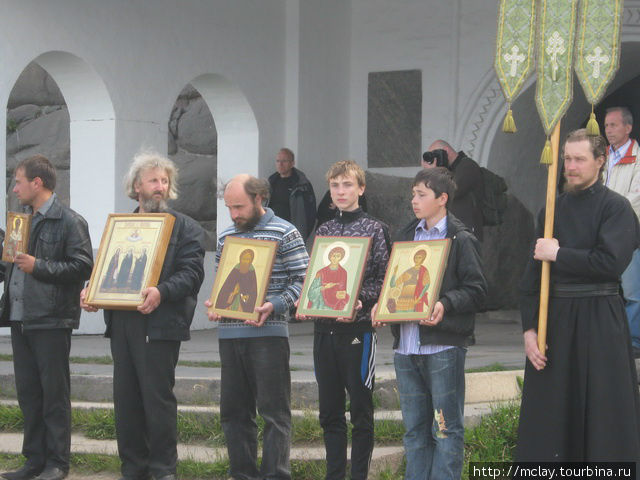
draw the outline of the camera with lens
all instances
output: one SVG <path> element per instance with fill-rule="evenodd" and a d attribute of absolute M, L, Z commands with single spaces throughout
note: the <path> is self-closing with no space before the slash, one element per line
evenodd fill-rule
<path fill-rule="evenodd" d="M 435 149 L 431 151 L 427 151 L 423 153 L 423 161 L 429 164 L 433 164 L 435 162 L 435 167 L 443 167 L 448 168 L 448 159 L 447 152 L 443 149 Z"/>

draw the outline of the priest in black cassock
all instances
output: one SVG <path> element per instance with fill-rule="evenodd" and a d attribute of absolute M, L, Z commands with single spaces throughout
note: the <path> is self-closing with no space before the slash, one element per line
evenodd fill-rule
<path fill-rule="evenodd" d="M 606 144 L 602 137 L 589 137 L 583 129 L 568 134 L 564 147 L 565 192 L 556 199 L 554 239 L 538 239 L 522 280 L 521 314 L 527 358 L 517 446 L 516 460 L 536 462 L 555 461 L 640 461 L 640 403 L 637 378 L 623 300 L 620 291 L 620 277 L 632 258 L 633 251 L 640 246 L 640 226 L 628 200 L 604 186 L 601 180 L 601 171 L 606 158 Z M 551 261 L 551 282 L 548 321 L 547 352 L 540 352 L 537 346 L 537 329 L 541 260 Z M 538 237 L 542 237 L 543 211 L 539 219 Z"/>

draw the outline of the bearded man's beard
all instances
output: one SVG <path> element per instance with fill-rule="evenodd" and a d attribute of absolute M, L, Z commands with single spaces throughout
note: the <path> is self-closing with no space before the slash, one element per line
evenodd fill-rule
<path fill-rule="evenodd" d="M 572 195 L 577 193 L 582 190 L 581 189 L 579 185 L 571 184 L 570 185 L 567 181 L 563 186 L 562 188 L 565 193 Z"/>
<path fill-rule="evenodd" d="M 166 211 L 168 209 L 168 205 L 165 198 L 156 198 L 152 196 L 148 198 L 142 198 L 140 202 L 143 210 L 148 213 L 158 213 Z"/>
<path fill-rule="evenodd" d="M 238 230 L 243 232 L 247 232 L 253 229 L 257 225 L 260 220 L 261 216 L 260 208 L 254 207 L 252 214 L 248 219 L 238 219 L 234 220 L 234 224 Z"/>

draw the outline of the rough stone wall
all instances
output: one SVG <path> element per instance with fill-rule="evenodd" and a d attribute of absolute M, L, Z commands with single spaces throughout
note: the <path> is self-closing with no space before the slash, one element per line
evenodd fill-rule
<path fill-rule="evenodd" d="M 56 192 L 65 204 L 69 205 L 70 153 L 69 116 L 64 98 L 55 82 L 45 70 L 32 62 L 20 75 L 11 93 L 7 109 L 7 198 L 9 210 L 17 210 L 19 206 L 15 196 L 11 194 L 15 166 L 21 160 L 37 153 L 47 156 L 56 167 L 58 176 Z M 168 124 L 168 155 L 176 164 L 179 170 L 179 198 L 172 202 L 172 207 L 198 220 L 207 232 L 207 250 L 215 250 L 216 222 L 217 135 L 212 116 L 205 102 L 197 91 L 188 85 L 180 94 L 172 110 Z"/>
<path fill-rule="evenodd" d="M 209 109 L 201 95 L 190 84 L 180 93 L 169 118 L 168 149 L 169 156 L 176 164 L 179 170 L 179 198 L 171 203 L 175 209 L 186 214 L 199 221 L 207 233 L 207 250 L 214 251 L 216 244 L 216 220 L 217 168 L 217 134 L 213 118 Z"/>
<path fill-rule="evenodd" d="M 44 154 L 58 170 L 56 192 L 63 202 L 69 206 L 69 178 L 70 156 L 69 116 L 64 98 L 53 79 L 38 64 L 32 63 L 27 66 L 18 79 L 10 95 L 7 107 L 7 137 L 6 146 L 7 204 L 9 210 L 16 210 L 20 207 L 12 192 L 14 184 L 14 169 L 18 162 L 35 154 Z"/>
<path fill-rule="evenodd" d="M 517 308 L 519 282 L 525 267 L 534 233 L 534 225 L 533 216 L 514 195 L 509 194 L 508 205 L 504 223 L 499 226 L 484 228 L 484 241 L 482 245 L 482 255 L 485 273 L 489 284 L 489 292 L 485 307 L 492 310 L 503 308 Z M 365 194 L 367 199 L 368 212 L 388 225 L 393 240 L 397 231 L 411 221 L 414 217 L 410 207 L 411 197 L 411 179 L 367 172 L 366 176 L 367 186 Z"/>

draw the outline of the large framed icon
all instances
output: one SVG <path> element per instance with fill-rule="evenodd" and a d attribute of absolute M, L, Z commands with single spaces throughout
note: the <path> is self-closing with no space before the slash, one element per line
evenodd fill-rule
<path fill-rule="evenodd" d="M 297 314 L 309 317 L 352 317 L 356 306 L 370 249 L 371 237 L 364 237 L 317 236 L 314 241 L 312 252 L 297 310 Z"/>
<path fill-rule="evenodd" d="M 140 213 L 138 214 L 110 214 L 107 220 L 94 266 L 87 290 L 86 303 L 97 308 L 130 310 L 134 310 L 143 303 L 142 290 L 157 285 L 173 229 L 175 217 L 167 213 Z"/>
<path fill-rule="evenodd" d="M 208 310 L 227 318 L 255 321 L 259 320 L 259 314 L 254 311 L 255 307 L 263 305 L 276 254 L 277 242 L 230 236 L 226 236 L 210 298 L 212 305 Z"/>
<path fill-rule="evenodd" d="M 403 242 L 394 242 L 374 320 L 378 322 L 406 322 L 419 321 L 430 317 L 439 294 L 445 269 L 447 264 L 451 239 Z"/>
<path fill-rule="evenodd" d="M 7 212 L 7 228 L 3 246 L 2 261 L 9 262 L 14 262 L 16 256 L 21 253 L 27 253 L 28 249 L 31 220 L 32 216 L 29 214 L 13 212 Z"/>

